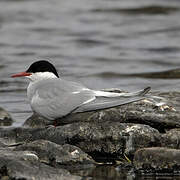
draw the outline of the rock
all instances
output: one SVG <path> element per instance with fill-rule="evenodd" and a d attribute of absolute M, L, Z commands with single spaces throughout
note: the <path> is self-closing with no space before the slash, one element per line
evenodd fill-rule
<path fill-rule="evenodd" d="M 0 178 L 3 179 L 7 178 L 8 179 L 26 179 L 30 180 L 37 179 L 62 179 L 66 180 L 69 179 L 78 180 L 82 178 L 78 176 L 69 175 L 71 174 L 67 171 L 68 170 L 54 168 L 39 162 L 38 156 L 33 152 L 27 151 L 14 151 L 5 149 L 1 149 L 0 152 Z"/>
<path fill-rule="evenodd" d="M 170 129 L 180 127 L 180 93 L 176 92 L 170 92 L 168 93 L 153 93 L 152 95 L 160 96 L 166 98 L 166 100 L 170 106 L 166 106 L 165 109 L 158 108 L 158 107 L 151 103 L 143 100 L 138 102 L 133 103 L 120 106 L 119 107 L 111 108 L 105 110 L 101 110 L 89 112 L 80 113 L 72 114 L 63 118 L 59 119 L 56 120 L 56 125 L 60 125 L 78 122 L 88 122 L 103 123 L 107 121 L 116 122 L 126 123 L 130 123 L 145 124 L 157 129 L 161 132 L 165 132 L 167 130 L 165 129 Z M 50 122 L 43 118 L 41 118 L 37 115 L 34 115 L 28 119 L 24 124 L 25 125 L 31 127 L 41 127 L 45 126 Z M 55 122 L 51 122 L 52 124 Z"/>
<path fill-rule="evenodd" d="M 138 172 L 145 173 L 168 173 L 179 174 L 180 172 L 180 150 L 174 149 L 165 148 L 157 147 L 153 147 L 149 148 L 144 148 L 137 150 L 134 156 L 134 160 L 133 162 L 135 167 Z"/>
<path fill-rule="evenodd" d="M 176 129 L 172 129 L 168 131 L 164 134 L 160 135 L 162 136 L 161 141 L 161 146 L 163 147 L 167 147 L 176 149 L 180 149 L 180 128 L 174 128 Z"/>
<path fill-rule="evenodd" d="M 67 143 L 78 147 L 90 155 L 96 160 L 103 160 L 107 161 L 116 159 L 121 157 L 125 152 L 127 156 L 132 156 L 137 149 L 145 147 L 158 146 L 160 145 L 159 139 L 160 135 L 158 131 L 154 129 L 147 125 L 137 124 L 131 124 L 116 122 L 106 122 L 102 123 L 75 123 L 57 127 L 43 128 L 24 128 L 4 129 L 0 131 L 0 137 L 2 138 L 11 139 L 17 143 L 22 142 L 29 142 L 41 139 L 47 140 L 61 145 L 67 144 Z"/>
<path fill-rule="evenodd" d="M 0 147 L 3 148 L 7 146 L 5 143 L 7 142 L 3 139 L 5 138 L 0 138 Z"/>
<path fill-rule="evenodd" d="M 85 153 L 79 148 L 68 144 L 60 145 L 54 143 L 46 140 L 37 140 L 32 142 L 17 146 L 15 149 L 17 151 L 31 151 L 36 152 L 36 154 L 40 160 L 42 162 L 48 164 L 52 166 L 56 166 L 56 164 L 70 166 L 76 165 L 74 166 L 81 165 L 85 166 L 85 164 L 95 164 L 95 163 L 92 158 Z"/>
<path fill-rule="evenodd" d="M 25 121 L 23 125 L 25 127 L 39 128 L 44 127 L 48 125 L 50 123 L 48 119 L 45 118 L 38 115 L 38 114 L 35 113 Z"/>
<path fill-rule="evenodd" d="M 13 122 L 13 121 L 10 115 L 5 109 L 1 108 L 0 109 L 0 126 L 11 126 Z"/>

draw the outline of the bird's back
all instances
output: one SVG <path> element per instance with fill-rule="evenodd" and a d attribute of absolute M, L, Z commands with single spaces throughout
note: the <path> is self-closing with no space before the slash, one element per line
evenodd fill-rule
<path fill-rule="evenodd" d="M 79 83 L 68 81 L 57 78 L 58 79 L 51 79 L 43 80 L 36 82 L 31 82 L 28 88 L 27 94 L 31 105 L 32 109 L 41 115 L 49 119 L 53 119 L 61 117 L 66 115 L 70 113 L 77 108 L 83 104 L 87 102 L 95 99 L 95 96 L 93 92 Z"/>

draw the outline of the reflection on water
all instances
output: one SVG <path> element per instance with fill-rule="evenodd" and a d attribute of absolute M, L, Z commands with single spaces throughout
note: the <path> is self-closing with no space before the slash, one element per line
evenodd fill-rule
<path fill-rule="evenodd" d="M 93 167 L 77 171 L 77 169 L 75 172 L 71 171 L 72 174 L 77 175 L 84 177 L 90 177 L 94 180 L 146 180 L 178 180 L 179 178 L 179 176 L 174 174 L 175 175 L 171 174 L 150 174 L 142 175 L 144 174 L 139 175 L 135 173 L 133 169 L 129 168 L 124 168 L 107 165 L 100 165 L 102 166 Z"/>
<path fill-rule="evenodd" d="M 94 180 L 108 180 L 113 179 L 111 180 L 128 179 L 133 179 L 135 176 L 134 172 L 130 169 L 122 169 L 120 170 L 114 166 L 106 165 L 100 165 L 100 166 L 85 168 L 87 169 L 80 170 L 73 172 L 73 170 L 70 170 L 71 173 L 75 175 L 78 175 L 84 177 L 92 177 L 93 179 Z"/>

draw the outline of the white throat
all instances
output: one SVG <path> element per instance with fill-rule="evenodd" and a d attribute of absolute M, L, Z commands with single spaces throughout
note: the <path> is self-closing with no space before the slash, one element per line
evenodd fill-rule
<path fill-rule="evenodd" d="M 29 76 L 25 76 L 29 79 L 31 80 L 29 81 L 36 82 L 41 80 L 50 79 L 57 78 L 57 77 L 54 73 L 50 72 L 38 72 L 36 73 L 31 73 L 33 74 Z"/>

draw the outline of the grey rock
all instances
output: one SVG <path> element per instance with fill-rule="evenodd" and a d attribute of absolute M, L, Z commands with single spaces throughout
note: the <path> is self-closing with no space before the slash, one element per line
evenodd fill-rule
<path fill-rule="evenodd" d="M 180 150 L 174 149 L 165 148 L 157 147 L 152 147 L 150 148 L 144 148 L 140 149 L 135 153 L 133 162 L 136 169 L 138 171 L 142 173 L 180 173 Z"/>
<path fill-rule="evenodd" d="M 13 122 L 13 120 L 10 115 L 5 109 L 1 108 L 0 109 L 0 126 L 11 126 Z"/>
<path fill-rule="evenodd" d="M 172 129 L 168 131 L 164 134 L 161 135 L 161 146 L 164 147 L 172 148 L 176 149 L 180 149 L 180 128 L 174 128 L 176 129 Z"/>
<path fill-rule="evenodd" d="M 143 147 L 159 146 L 159 141 L 160 133 L 155 129 L 147 125 L 115 122 L 110 122 L 109 121 L 102 123 L 75 123 L 62 126 L 46 128 L 24 128 L 4 129 L 0 131 L 0 138 L 14 139 L 12 141 L 17 143 L 22 142 L 29 142 L 41 139 L 47 140 L 62 145 L 67 143 L 78 147 L 89 154 L 95 159 L 99 158 L 101 155 L 101 158 L 108 158 L 108 156 L 112 155 L 116 158 L 123 155 L 125 153 L 130 156 L 133 155 L 136 150 Z"/>
<path fill-rule="evenodd" d="M 37 155 L 41 162 L 54 166 L 58 163 L 58 164 L 70 166 L 75 165 L 77 166 L 78 165 L 93 164 L 95 163 L 93 159 L 85 153 L 79 148 L 69 144 L 59 145 L 55 143 L 45 140 L 37 140 L 29 143 L 25 143 L 22 145 L 20 145 L 15 148 L 16 151 L 31 151 L 36 152 Z"/>
<path fill-rule="evenodd" d="M 29 151 L 16 151 L 4 149 L 0 149 L 0 177 L 1 179 L 5 178 L 14 179 L 26 179 L 30 180 L 37 179 L 56 179 L 71 180 L 71 179 L 78 180 L 82 178 L 80 177 L 71 175 L 67 170 L 54 168 L 39 162 L 38 156 L 33 152 Z"/>
<path fill-rule="evenodd" d="M 38 115 L 38 114 L 35 113 L 27 119 L 24 123 L 23 126 L 25 127 L 40 128 L 47 126 L 49 124 L 50 124 L 49 120 L 45 118 Z"/>

